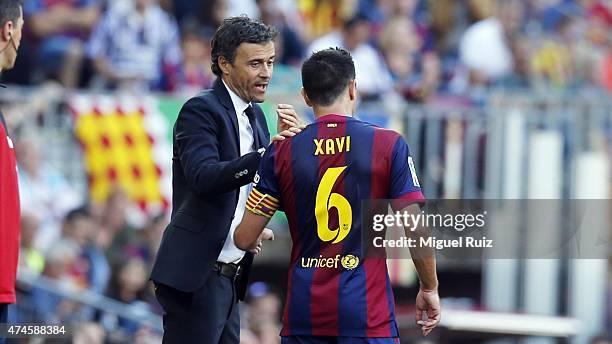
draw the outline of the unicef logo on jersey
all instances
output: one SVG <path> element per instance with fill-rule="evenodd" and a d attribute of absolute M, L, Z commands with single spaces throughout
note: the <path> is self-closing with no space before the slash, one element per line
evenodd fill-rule
<path fill-rule="evenodd" d="M 357 256 L 350 254 L 344 256 L 338 255 L 334 257 L 324 257 L 320 254 L 319 257 L 302 257 L 301 259 L 300 266 L 303 268 L 325 268 L 338 269 L 340 265 L 347 270 L 352 270 L 356 268 L 359 264 L 360 260 Z"/>

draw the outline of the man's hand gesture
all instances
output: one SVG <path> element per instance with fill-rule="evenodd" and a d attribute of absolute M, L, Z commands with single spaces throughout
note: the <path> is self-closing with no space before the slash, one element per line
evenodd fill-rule
<path fill-rule="evenodd" d="M 420 326 L 424 336 L 427 336 L 438 324 L 440 322 L 441 314 L 440 300 L 437 289 L 427 290 L 421 288 L 418 293 L 416 300 L 416 312 L 415 316 L 416 324 Z"/>
<path fill-rule="evenodd" d="M 258 238 L 254 247 L 248 251 L 256 255 L 257 254 L 261 252 L 264 239 L 265 240 L 274 240 L 274 233 L 271 229 L 267 228 L 264 228 L 264 229 Z"/>
<path fill-rule="evenodd" d="M 283 140 L 287 137 L 293 137 L 306 127 L 292 105 L 288 104 L 278 104 L 276 109 L 277 117 L 277 135 L 273 136 L 271 141 L 278 141 Z"/>

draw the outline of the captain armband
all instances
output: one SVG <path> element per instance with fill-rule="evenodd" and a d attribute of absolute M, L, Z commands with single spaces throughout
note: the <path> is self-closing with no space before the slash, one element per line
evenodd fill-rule
<path fill-rule="evenodd" d="M 257 190 L 258 189 L 253 188 L 250 193 L 246 203 L 246 208 L 255 214 L 271 218 L 280 206 L 279 200 L 272 196 L 268 194 L 264 194 Z"/>

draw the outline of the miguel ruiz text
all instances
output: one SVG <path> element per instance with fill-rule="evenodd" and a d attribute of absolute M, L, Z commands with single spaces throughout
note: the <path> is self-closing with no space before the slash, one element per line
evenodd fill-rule
<path fill-rule="evenodd" d="M 453 239 L 438 239 L 435 237 L 426 237 L 414 238 L 404 237 L 397 239 L 385 239 L 381 237 L 377 237 L 373 239 L 373 246 L 379 248 L 433 248 L 439 250 L 447 248 L 493 248 L 493 240 L 485 237 L 480 238 L 468 237 L 461 237 Z"/>

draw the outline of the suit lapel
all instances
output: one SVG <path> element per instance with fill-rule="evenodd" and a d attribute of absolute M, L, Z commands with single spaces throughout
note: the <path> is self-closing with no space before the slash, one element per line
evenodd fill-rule
<path fill-rule="evenodd" d="M 215 93 L 226 110 L 226 115 L 228 116 L 233 127 L 235 142 L 237 143 L 236 147 L 238 156 L 240 155 L 239 144 L 240 146 L 239 137 L 239 131 L 237 115 L 235 114 L 235 110 L 228 91 L 222 81 L 221 78 L 217 78 L 214 83 L 213 88 L 213 92 Z"/>

